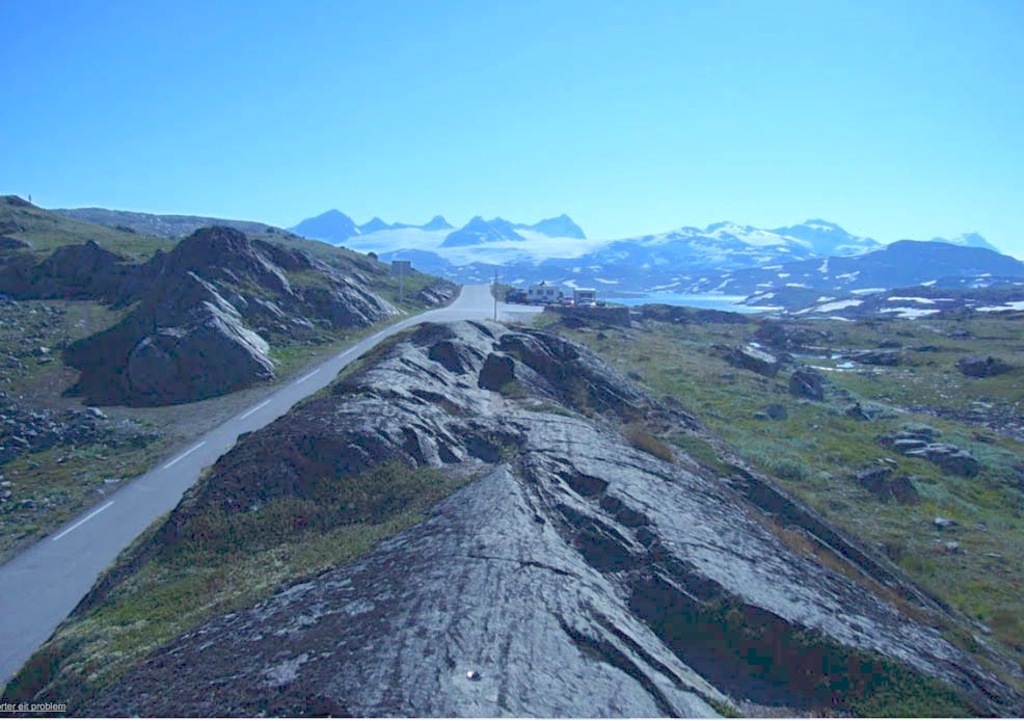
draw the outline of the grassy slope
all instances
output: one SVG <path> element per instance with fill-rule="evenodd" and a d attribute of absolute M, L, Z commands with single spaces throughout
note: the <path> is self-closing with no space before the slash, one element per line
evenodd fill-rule
<path fill-rule="evenodd" d="M 128 232 L 63 217 L 41 208 L 12 203 L 6 196 L 0 200 L 0 228 L 15 226 L 17 230 L 7 230 L 4 235 L 29 242 L 33 249 L 41 254 L 46 254 L 58 247 L 71 244 L 79 244 L 91 239 L 107 249 L 139 261 L 147 259 L 158 249 L 170 250 L 176 241 Z"/>
<path fill-rule="evenodd" d="M 176 245 L 177 240 L 130 232 L 102 225 L 75 220 L 38 207 L 11 202 L 9 195 L 0 198 L 0 229 L 14 227 L 18 229 L 3 231 L 4 235 L 29 242 L 41 258 L 58 247 L 93 240 L 101 246 L 135 261 L 145 261 L 158 249 L 168 251 Z M 288 232 L 274 231 L 248 234 L 252 238 L 305 250 L 326 263 L 347 270 L 353 267 L 371 276 L 385 299 L 398 301 L 398 280 L 390 276 L 387 266 L 374 261 L 365 254 L 302 237 Z M 433 277 L 415 272 L 405 279 L 405 293 L 409 296 L 433 281 Z"/>
<path fill-rule="evenodd" d="M 158 532 L 162 520 L 156 523 L 114 564 L 132 569 L 104 598 L 64 623 L 4 691 L 4 698 L 30 698 L 40 694 L 72 704 L 96 692 L 162 644 L 219 614 L 245 608 L 289 584 L 316 575 L 367 553 L 380 541 L 419 522 L 429 507 L 473 478 L 470 474 L 446 475 L 429 468 L 410 469 L 394 462 L 357 476 L 320 484 L 320 494 L 313 499 L 283 498 L 245 514 L 227 517 L 217 509 L 207 509 L 190 521 L 178 545 L 162 545 L 156 555 L 135 568 L 136 553 Z"/>
<path fill-rule="evenodd" d="M 967 409 L 981 398 L 995 406 L 1019 410 L 1024 396 L 1024 380 L 1020 372 L 990 379 L 968 379 L 957 372 L 953 363 L 966 352 L 992 353 L 1012 361 L 1023 362 L 1019 341 L 1021 321 L 988 319 L 960 323 L 899 321 L 877 325 L 821 321 L 804 324 L 833 332 L 833 347 L 874 348 L 880 340 L 900 338 L 906 346 L 943 345 L 956 349 L 940 353 L 905 350 L 906 364 L 892 368 L 866 368 L 854 373 L 831 373 L 830 403 L 799 402 L 787 393 L 788 374 L 770 380 L 732 367 L 708 353 L 710 343 L 737 343 L 750 336 L 757 326 L 709 325 L 683 327 L 652 323 L 643 331 L 557 329 L 565 335 L 590 346 L 623 371 L 633 374 L 656 392 L 673 395 L 744 456 L 834 522 L 870 542 L 879 544 L 914 580 L 992 630 L 990 634 L 1024 661 L 1024 601 L 1018 592 L 1024 573 L 1024 472 L 1024 444 L 975 426 L 900 409 L 900 404 Z M 942 439 L 972 451 L 983 463 L 983 471 L 975 479 L 946 475 L 933 464 L 895 454 L 876 444 L 875 437 L 910 423 L 923 423 L 943 431 Z M 910 477 L 921 496 L 920 504 L 907 506 L 883 502 L 851 481 L 852 472 L 881 458 L 891 458 Z M 879 402 L 883 417 L 871 422 L 854 420 L 841 411 L 853 399 Z M 713 466 L 715 452 L 697 437 L 682 437 L 675 442 Z M 790 415 L 785 421 L 756 420 L 753 415 L 769 403 L 784 403 Z M 960 526 L 940 533 L 931 522 L 939 515 L 954 519 Z M 965 324 L 971 338 L 951 340 L 947 334 Z M 963 553 L 945 553 L 943 541 L 959 542 Z M 839 361 L 808 360 L 816 365 L 835 366 Z M 844 401 L 842 390 L 848 390 L 852 397 Z M 957 638 L 970 647 L 972 639 Z"/>
<path fill-rule="evenodd" d="M 87 447 L 63 446 L 39 453 L 26 454 L 0 468 L 4 480 L 11 483 L 12 497 L 0 507 L 0 561 L 37 540 L 91 505 L 117 484 L 104 482 L 108 479 L 123 482 L 144 472 L 177 445 L 183 445 L 267 394 L 275 383 L 268 383 L 207 401 L 162 408 L 106 408 L 111 418 L 136 420 L 149 430 L 159 430 L 159 437 L 144 448 L 116 447 L 99 444 Z M 81 407 L 79 400 L 60 397 L 63 390 L 77 381 L 77 372 L 62 365 L 59 351 L 68 344 L 113 325 L 126 313 L 93 301 L 26 301 L 4 309 L 5 317 L 0 320 L 0 354 L 19 356 L 25 367 L 4 368 L 0 388 L 11 395 L 22 395 L 35 407 L 57 409 Z M 40 259 L 59 246 L 92 240 L 135 261 L 146 261 L 158 248 L 168 252 L 177 241 L 125 232 L 68 218 L 34 206 L 24 206 L 0 197 L 0 228 L 16 225 L 21 229 L 4 234 L 30 242 Z M 398 279 L 391 277 L 387 267 L 360 253 L 295 236 L 267 232 L 249 236 L 302 249 L 345 272 L 358 271 L 370 279 L 376 292 L 406 313 L 421 312 L 425 306 L 410 297 L 436 279 L 417 272 L 405 278 L 405 302 L 398 303 Z M 365 329 L 321 328 L 314 342 L 275 344 L 271 350 L 280 382 L 302 373 L 307 367 L 334 354 L 391 323 L 388 319 Z M 298 286 L 323 284 L 322 275 L 291 273 L 290 279 Z M 37 357 L 25 351 L 42 346 L 52 349 L 48 356 Z"/>

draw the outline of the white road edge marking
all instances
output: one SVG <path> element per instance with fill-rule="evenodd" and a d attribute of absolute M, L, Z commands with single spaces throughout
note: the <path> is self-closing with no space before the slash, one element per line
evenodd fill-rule
<path fill-rule="evenodd" d="M 52 541 L 57 541 L 66 535 L 79 527 L 114 504 L 114 501 L 111 500 L 82 519 L 70 527 L 53 537 Z"/>
<path fill-rule="evenodd" d="M 291 385 L 297 385 L 307 380 L 320 371 L 320 368 L 317 368 L 296 381 Z"/>
<path fill-rule="evenodd" d="M 270 403 L 271 399 L 267 399 L 267 400 L 252 408 L 240 416 L 240 420 L 246 418 Z"/>
<path fill-rule="evenodd" d="M 168 469 L 175 464 L 202 446 L 205 445 L 206 441 L 201 441 L 180 455 L 163 466 L 164 470 Z"/>

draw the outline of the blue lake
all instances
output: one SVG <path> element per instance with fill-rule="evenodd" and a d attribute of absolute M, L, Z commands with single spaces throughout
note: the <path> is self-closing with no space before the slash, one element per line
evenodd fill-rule
<path fill-rule="evenodd" d="M 598 297 L 609 302 L 630 306 L 637 306 L 645 304 L 665 304 L 746 313 L 753 313 L 764 312 L 768 309 L 739 305 L 746 296 L 709 295 L 692 295 L 673 293 L 652 293 L 634 297 L 609 297 L 601 298 L 600 291 Z"/>

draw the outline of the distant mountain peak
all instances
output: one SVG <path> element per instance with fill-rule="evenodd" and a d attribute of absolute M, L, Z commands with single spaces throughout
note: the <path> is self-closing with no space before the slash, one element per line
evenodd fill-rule
<path fill-rule="evenodd" d="M 470 246 L 507 240 L 521 241 L 526 239 L 516 231 L 514 225 L 508 221 L 499 217 L 488 220 L 479 215 L 474 217 L 462 228 L 454 231 L 447 236 L 442 244 L 442 247 L 453 247 Z"/>
<path fill-rule="evenodd" d="M 441 215 L 435 215 L 429 222 L 421 227 L 422 230 L 429 231 L 433 231 L 453 229 L 453 226 Z"/>
<path fill-rule="evenodd" d="M 313 220 L 321 219 L 324 220 L 340 220 L 352 222 L 351 218 L 337 209 L 331 209 L 311 219 Z"/>
<path fill-rule="evenodd" d="M 819 218 L 806 220 L 802 225 L 810 227 L 820 228 L 838 231 L 846 233 L 845 229 L 835 223 Z"/>
<path fill-rule="evenodd" d="M 819 218 L 813 218 L 793 226 L 774 228 L 770 232 L 804 242 L 818 255 L 823 257 L 849 255 L 875 250 L 881 247 L 880 243 L 872 238 L 856 236 L 850 233 L 836 223 Z"/>
<path fill-rule="evenodd" d="M 551 237 L 567 237 L 581 239 L 587 238 L 582 229 L 567 214 L 563 213 L 555 218 L 544 219 L 532 225 L 522 224 L 516 224 L 516 228 L 535 231 Z"/>
<path fill-rule="evenodd" d="M 358 226 L 361 233 L 366 234 L 391 229 L 395 226 L 387 223 L 377 216 L 374 216 L 371 220 L 364 224 Z"/>
<path fill-rule="evenodd" d="M 966 232 L 948 239 L 937 237 L 932 239 L 933 241 L 942 242 L 965 247 L 983 248 L 989 250 L 1000 252 L 997 248 L 987 241 L 983 236 L 976 232 Z"/>
<path fill-rule="evenodd" d="M 736 228 L 742 227 L 732 221 L 721 221 L 707 225 L 704 231 L 713 232 L 721 229 Z"/>
<path fill-rule="evenodd" d="M 302 221 L 298 224 L 288 229 L 305 237 L 320 240 L 334 244 L 342 243 L 350 238 L 361 234 L 361 230 L 350 217 L 336 209 L 331 209 L 317 216 Z"/>

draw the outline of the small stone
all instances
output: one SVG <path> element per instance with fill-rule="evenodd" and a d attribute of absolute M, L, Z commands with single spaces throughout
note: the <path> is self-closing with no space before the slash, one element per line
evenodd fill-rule
<path fill-rule="evenodd" d="M 872 417 L 871 413 L 863 407 L 859 401 L 844 409 L 844 415 L 858 420 L 871 421 Z"/>
<path fill-rule="evenodd" d="M 936 516 L 933 521 L 933 523 L 939 531 L 940 530 L 952 527 L 957 525 L 955 521 L 941 516 Z"/>
<path fill-rule="evenodd" d="M 763 412 L 770 420 L 784 420 L 788 419 L 788 412 L 784 404 L 774 403 L 764 407 Z"/>
<path fill-rule="evenodd" d="M 961 552 L 961 547 L 959 543 L 954 541 L 948 541 L 944 543 L 944 548 L 947 553 L 955 554 Z"/>
<path fill-rule="evenodd" d="M 468 680 L 473 681 L 479 681 L 482 677 L 479 671 L 474 670 L 466 671 L 466 676 Z"/>

